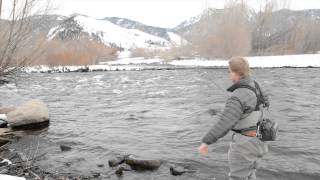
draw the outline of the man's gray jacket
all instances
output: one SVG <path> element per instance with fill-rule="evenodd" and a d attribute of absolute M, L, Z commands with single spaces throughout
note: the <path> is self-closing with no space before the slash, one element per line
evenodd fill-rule
<path fill-rule="evenodd" d="M 204 137 L 203 136 L 202 142 L 207 144 L 211 144 L 215 142 L 220 138 L 224 136 L 242 119 L 246 117 L 253 111 L 254 111 L 257 103 L 257 98 L 255 93 L 251 90 L 247 88 L 236 88 L 240 85 L 248 85 L 254 88 L 255 87 L 254 82 L 249 76 L 248 78 L 242 79 L 231 86 L 228 91 L 232 92 L 231 96 L 227 100 L 224 110 L 220 117 L 218 121 Z M 262 92 L 264 98 L 267 102 L 269 104 L 267 96 Z"/>

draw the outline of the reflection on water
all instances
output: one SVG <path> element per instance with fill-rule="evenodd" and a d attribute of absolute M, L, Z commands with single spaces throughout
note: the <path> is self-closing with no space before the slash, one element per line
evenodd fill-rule
<path fill-rule="evenodd" d="M 201 138 L 216 120 L 224 106 L 225 94 L 221 89 L 226 89 L 230 84 L 226 70 L 208 69 L 193 69 L 191 70 L 174 70 L 118 72 L 79 73 L 57 74 L 39 74 L 25 75 L 24 80 L 19 81 L 18 86 L 10 85 L 0 87 L 0 105 L 16 105 L 32 98 L 42 99 L 48 104 L 50 113 L 51 122 L 48 130 L 43 132 L 39 135 L 31 135 L 39 140 L 39 154 L 46 152 L 48 154 L 40 160 L 39 164 L 53 171 L 81 173 L 85 174 L 99 171 L 103 176 L 114 171 L 107 166 L 107 160 L 119 154 L 132 154 L 144 158 L 162 159 L 166 162 L 158 171 L 146 173 L 125 172 L 123 179 L 224 179 L 228 171 L 227 160 L 227 151 L 230 134 L 216 144 L 212 145 L 210 154 L 206 157 L 198 156 L 197 149 Z M 265 157 L 258 175 L 263 179 L 320 179 L 320 162 L 319 123 L 320 91 L 318 69 L 258 69 L 253 71 L 254 77 L 268 89 L 272 99 L 270 112 L 279 123 L 281 128 L 278 141 L 270 143 L 270 153 Z M 196 173 L 186 174 L 180 177 L 174 177 L 169 174 L 169 168 L 170 164 L 182 165 L 196 170 Z M 59 148 L 61 144 L 69 145 L 73 150 L 66 152 L 61 152 Z M 27 140 L 21 140 L 21 144 L 31 142 Z M 104 163 L 103 168 L 97 166 Z"/>

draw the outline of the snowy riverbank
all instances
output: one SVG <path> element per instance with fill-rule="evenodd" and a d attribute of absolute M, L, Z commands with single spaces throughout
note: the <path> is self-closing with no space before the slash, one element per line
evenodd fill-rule
<path fill-rule="evenodd" d="M 80 66 L 54 66 L 54 67 L 42 65 L 38 66 L 27 67 L 23 69 L 26 73 L 49 72 L 78 72 L 101 71 L 111 71 L 130 70 L 128 71 L 137 70 L 153 70 L 168 69 L 191 68 L 199 68 L 203 67 L 208 68 L 225 68 L 228 64 L 228 60 L 204 60 L 198 59 L 184 60 L 180 60 L 166 61 L 158 58 L 154 59 L 134 58 L 124 58 L 113 61 L 104 62 L 98 65 Z M 256 68 L 274 68 L 291 67 L 295 68 L 316 67 L 320 67 L 320 54 L 310 54 L 306 55 L 297 55 L 275 56 L 266 56 L 246 57 L 251 67 Z"/>

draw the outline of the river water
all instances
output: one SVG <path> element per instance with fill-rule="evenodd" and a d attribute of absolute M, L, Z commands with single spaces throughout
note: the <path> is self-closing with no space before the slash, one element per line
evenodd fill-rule
<path fill-rule="evenodd" d="M 131 154 L 142 159 L 160 159 L 165 161 L 158 171 L 150 172 L 124 172 L 122 179 L 126 180 L 137 179 L 157 179 L 162 180 L 179 179 L 183 180 L 200 179 L 225 179 L 228 173 L 227 158 L 227 152 L 230 139 L 230 133 L 217 143 L 210 146 L 210 152 L 208 156 L 200 156 L 197 151 L 201 138 L 217 120 L 224 106 L 227 95 L 224 90 L 231 84 L 226 69 L 184 69 L 177 70 L 116 71 L 108 72 L 45 74 L 29 74 L 17 81 L 17 85 L 10 84 L 0 87 L 0 105 L 5 106 L 19 105 L 29 99 L 40 99 L 48 104 L 51 122 L 48 128 L 36 134 L 26 134 L 16 144 L 26 156 L 32 157 L 47 153 L 36 163 L 47 170 L 58 173 L 71 173 L 80 174 L 101 173 L 102 179 L 119 179 L 113 174 L 114 169 L 109 168 L 107 164 L 108 160 L 118 155 Z M 276 179 L 290 180 L 295 179 L 320 179 L 320 110 L 320 69 L 292 69 L 254 69 L 252 74 L 270 94 L 271 103 L 270 114 L 280 123 L 280 129 L 278 141 L 270 143 L 269 153 L 264 157 L 257 175 L 261 179 L 267 180 Z M 186 167 L 196 171 L 180 176 L 171 176 L 169 170 L 170 165 L 176 165 Z M 61 152 L 59 144 L 71 146 L 71 151 Z M 214 115 L 215 110 L 219 115 Z"/>

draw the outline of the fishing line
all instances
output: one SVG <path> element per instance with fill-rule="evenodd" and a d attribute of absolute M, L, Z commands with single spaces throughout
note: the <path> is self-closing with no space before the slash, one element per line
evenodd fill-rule
<path fill-rule="evenodd" d="M 225 89 L 223 89 L 217 82 L 216 83 L 214 79 L 208 76 L 205 75 L 209 73 L 205 72 L 204 73 L 200 75 L 203 77 L 204 77 L 210 81 L 218 90 L 222 92 L 222 94 L 228 98 L 229 98 L 230 95 L 227 93 Z"/>

